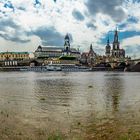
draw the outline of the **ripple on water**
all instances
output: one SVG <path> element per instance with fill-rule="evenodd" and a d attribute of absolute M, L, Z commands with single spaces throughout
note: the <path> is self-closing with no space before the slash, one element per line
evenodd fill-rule
<path fill-rule="evenodd" d="M 82 135 L 91 135 L 92 131 L 91 130 L 99 131 L 101 127 L 108 131 L 121 131 L 116 128 L 126 129 L 127 131 L 127 127 L 135 129 L 134 128 L 138 129 L 140 123 L 139 119 L 140 115 L 140 93 L 139 95 L 140 87 L 139 85 L 140 81 L 140 77 L 139 73 L 114 73 L 98 72 L 76 73 L 64 73 L 60 72 L 56 73 L 52 72 L 46 73 L 32 73 L 34 72 L 24 73 L 17 72 L 13 73 L 0 73 L 0 109 L 14 114 L 21 120 L 25 120 L 22 122 L 27 122 L 35 125 L 40 123 L 39 128 L 47 127 L 53 130 L 58 130 L 62 131 L 72 129 L 76 133 L 83 131 Z M 117 126 L 114 129 L 113 125 Z M 109 126 L 108 129 L 105 127 Z"/>

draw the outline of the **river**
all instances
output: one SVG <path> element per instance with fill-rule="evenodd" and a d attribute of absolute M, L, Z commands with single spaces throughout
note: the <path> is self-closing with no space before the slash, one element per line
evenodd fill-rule
<path fill-rule="evenodd" d="M 70 73 L 56 72 L 48 72 L 44 73 L 34 72 L 1 72 L 0 75 L 0 139 L 3 140 L 41 140 L 51 140 L 55 139 L 74 140 L 115 140 L 140 139 L 140 77 L 140 73 L 107 72 L 74 72 Z"/>

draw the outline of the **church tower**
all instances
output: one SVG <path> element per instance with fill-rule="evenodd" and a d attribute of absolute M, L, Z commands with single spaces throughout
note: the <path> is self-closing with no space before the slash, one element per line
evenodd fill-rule
<path fill-rule="evenodd" d="M 94 52 L 93 51 L 93 48 L 91 43 L 90 48 L 89 54 L 90 53 Z"/>
<path fill-rule="evenodd" d="M 118 58 L 120 57 L 120 44 L 118 34 L 117 28 L 115 31 L 113 44 L 112 55 L 113 57 Z"/>
<path fill-rule="evenodd" d="M 67 34 L 64 39 L 64 47 L 66 54 L 69 54 L 70 50 L 70 39 L 68 34 Z"/>
<path fill-rule="evenodd" d="M 120 46 L 118 34 L 117 28 L 115 31 L 113 44 L 113 50 L 119 50 L 120 48 Z"/>
<path fill-rule="evenodd" d="M 90 46 L 89 54 L 88 52 L 89 57 L 93 57 L 92 58 L 96 56 L 95 52 L 94 52 L 92 44 Z"/>
<path fill-rule="evenodd" d="M 111 48 L 110 44 L 109 37 L 108 38 L 106 48 L 106 52 L 105 53 L 107 57 L 109 57 L 111 52 Z"/>

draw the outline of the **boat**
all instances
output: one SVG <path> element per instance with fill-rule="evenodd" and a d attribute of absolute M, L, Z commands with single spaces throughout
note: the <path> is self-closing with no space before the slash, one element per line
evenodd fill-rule
<path fill-rule="evenodd" d="M 49 63 L 46 67 L 48 71 L 57 71 L 72 72 L 80 72 L 91 71 L 91 68 L 79 65 L 73 64 L 53 64 L 51 60 L 50 65 Z"/>
<path fill-rule="evenodd" d="M 48 71 L 46 67 L 47 66 L 32 66 L 30 67 L 31 66 L 28 67 L 20 68 L 20 71 L 36 71 L 37 72 Z"/>
<path fill-rule="evenodd" d="M 61 69 L 62 67 L 62 71 L 67 72 L 82 72 L 91 71 L 91 68 L 83 66 L 81 66 L 73 64 L 62 64 Z"/>
<path fill-rule="evenodd" d="M 56 65 L 49 65 L 45 67 L 48 69 L 46 70 L 51 71 L 62 71 L 61 67 Z"/>
<path fill-rule="evenodd" d="M 51 60 L 50 65 L 49 63 L 46 67 L 48 71 L 61 71 L 62 70 L 60 65 L 56 64 L 53 64 Z"/>
<path fill-rule="evenodd" d="M 71 72 L 81 72 L 92 71 L 92 69 L 88 67 L 76 65 L 77 64 L 50 64 L 46 66 L 35 66 L 23 68 L 20 69 L 20 71 L 30 71 L 43 72 L 52 71 L 56 71 Z"/>
<path fill-rule="evenodd" d="M 50 64 L 41 66 L 34 66 L 22 67 L 21 66 L 20 71 L 30 71 L 43 72 L 52 71 L 56 71 L 71 72 L 81 72 L 92 71 L 92 68 L 87 67 L 85 66 L 73 64 L 54 64 L 51 62 Z"/>

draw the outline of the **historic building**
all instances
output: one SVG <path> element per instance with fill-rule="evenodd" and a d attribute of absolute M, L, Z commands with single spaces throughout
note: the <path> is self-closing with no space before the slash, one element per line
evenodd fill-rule
<path fill-rule="evenodd" d="M 71 53 L 70 43 L 70 39 L 68 35 L 69 34 L 67 34 L 64 39 L 64 44 L 63 55 L 70 55 Z"/>
<path fill-rule="evenodd" d="M 118 58 L 125 58 L 125 50 L 120 48 L 120 44 L 118 34 L 117 28 L 115 31 L 113 45 L 111 50 L 111 48 L 110 43 L 108 38 L 107 44 L 105 50 L 106 48 L 106 53 L 105 53 L 107 57 Z"/>
<path fill-rule="evenodd" d="M 38 48 L 36 49 L 34 54 L 35 58 L 39 59 L 39 58 L 43 59 L 52 58 L 58 58 L 62 56 L 68 55 L 73 56 L 78 58 L 79 56 L 80 58 L 80 52 L 76 49 L 71 47 L 70 44 L 70 39 L 68 34 L 67 34 L 64 39 L 64 47 L 47 46 L 46 47 L 38 46 Z"/>
<path fill-rule="evenodd" d="M 8 60 L 20 60 L 29 59 L 29 53 L 27 52 L 10 52 L 6 51 L 8 52 L 0 52 L 0 60 L 5 60 L 3 61 Z"/>
<path fill-rule="evenodd" d="M 86 52 L 82 53 L 80 61 L 82 62 L 80 63 L 91 65 L 95 63 L 97 55 L 96 54 L 93 49 L 92 43 L 90 46 L 89 52 Z"/>
<path fill-rule="evenodd" d="M 64 47 L 62 52 L 64 53 L 61 55 L 66 56 L 71 56 L 75 57 L 79 59 L 81 54 L 80 54 L 79 50 L 76 49 L 71 47 L 70 42 L 70 38 L 68 34 L 67 34 L 64 39 Z"/>
<path fill-rule="evenodd" d="M 105 53 L 107 57 L 109 57 L 111 53 L 111 48 L 109 40 L 109 39 L 108 37 L 106 48 L 106 52 Z"/>
<path fill-rule="evenodd" d="M 35 51 L 34 56 L 35 54 L 35 58 L 42 59 L 44 59 L 47 58 L 45 59 L 49 58 L 53 58 L 60 57 L 62 54 L 62 48 L 58 47 L 53 47 L 49 46 L 45 47 L 39 46 L 38 47 Z"/>
<path fill-rule="evenodd" d="M 5 67 L 9 66 L 7 67 L 11 66 L 9 67 L 13 66 L 17 66 L 22 65 L 24 61 L 29 61 L 30 57 L 29 58 L 29 53 L 27 52 L 10 52 L 6 51 L 8 52 L 0 52 L 0 66 L 7 66 Z"/>

